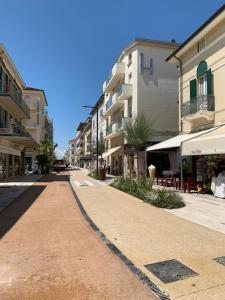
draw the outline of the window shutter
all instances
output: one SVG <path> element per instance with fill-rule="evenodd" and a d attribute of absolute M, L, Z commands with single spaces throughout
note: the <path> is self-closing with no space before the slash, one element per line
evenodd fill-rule
<path fill-rule="evenodd" d="M 212 75 L 211 70 L 210 68 L 207 72 L 207 94 L 210 95 L 212 94 Z"/>
<path fill-rule="evenodd" d="M 196 98 L 197 94 L 197 88 L 196 79 L 194 79 L 190 81 L 190 99 Z"/>

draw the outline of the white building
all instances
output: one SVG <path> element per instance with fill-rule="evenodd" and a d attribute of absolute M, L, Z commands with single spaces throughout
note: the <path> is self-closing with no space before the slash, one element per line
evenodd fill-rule
<path fill-rule="evenodd" d="M 178 71 L 176 66 L 167 63 L 165 60 L 178 46 L 174 41 L 170 42 L 157 41 L 146 39 L 135 39 L 121 54 L 112 68 L 108 78 L 103 84 L 104 102 L 103 113 L 105 121 L 105 139 L 108 146 L 108 150 L 104 156 L 110 169 L 111 173 L 126 174 L 132 170 L 133 173 L 137 173 L 137 160 L 134 153 L 128 165 L 128 157 L 125 152 L 128 147 L 124 144 L 124 140 L 122 134 L 123 125 L 126 118 L 133 118 L 139 114 L 144 113 L 153 121 L 155 134 L 149 142 L 153 144 L 167 139 L 177 134 L 178 130 Z M 142 171 L 144 172 L 144 166 L 143 164 Z M 143 153 L 139 160 L 143 157 Z"/>

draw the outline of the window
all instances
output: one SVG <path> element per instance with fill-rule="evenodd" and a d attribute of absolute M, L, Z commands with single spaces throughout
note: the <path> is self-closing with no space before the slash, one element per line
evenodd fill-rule
<path fill-rule="evenodd" d="M 130 53 L 128 57 L 128 68 L 132 63 L 132 53 Z"/>
<path fill-rule="evenodd" d="M 204 75 L 198 78 L 198 95 L 200 96 L 207 95 L 207 74 L 204 74 Z"/>
<path fill-rule="evenodd" d="M 39 118 L 39 114 L 37 114 L 37 126 L 39 126 L 39 120 L 40 122 Z"/>
<path fill-rule="evenodd" d="M 40 110 L 40 103 L 38 99 L 37 101 L 37 112 L 41 111 Z"/>
<path fill-rule="evenodd" d="M 206 42 L 205 38 L 201 39 L 197 44 L 197 51 L 199 52 L 206 47 Z"/>
<path fill-rule="evenodd" d="M 100 116 L 102 119 L 103 115 L 103 109 L 101 109 L 100 112 Z"/>
<path fill-rule="evenodd" d="M 93 120 L 93 125 L 92 127 L 94 130 L 95 126 L 95 120 Z"/>
<path fill-rule="evenodd" d="M 132 72 L 128 75 L 128 80 L 130 84 L 132 80 Z"/>

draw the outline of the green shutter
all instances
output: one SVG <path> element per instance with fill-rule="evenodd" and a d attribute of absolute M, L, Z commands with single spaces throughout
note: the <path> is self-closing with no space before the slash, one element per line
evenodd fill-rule
<path fill-rule="evenodd" d="M 196 98 L 197 94 L 197 88 L 196 79 L 194 79 L 190 81 L 190 99 L 195 98 Z"/>
<path fill-rule="evenodd" d="M 212 75 L 211 70 L 210 68 L 207 72 L 207 94 L 210 95 L 212 94 Z"/>

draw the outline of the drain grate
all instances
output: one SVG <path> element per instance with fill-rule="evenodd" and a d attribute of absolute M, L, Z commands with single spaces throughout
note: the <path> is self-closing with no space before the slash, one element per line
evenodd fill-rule
<path fill-rule="evenodd" d="M 169 260 L 151 264 L 145 265 L 145 267 L 164 283 L 168 283 L 184 279 L 189 277 L 196 276 L 199 274 L 197 273 L 186 266 L 175 259 L 171 259 L 173 260 Z"/>
<path fill-rule="evenodd" d="M 221 256 L 219 257 L 214 258 L 212 259 L 219 263 L 225 266 L 225 256 Z"/>
<path fill-rule="evenodd" d="M 81 187 L 88 186 L 87 184 L 80 184 Z"/>

